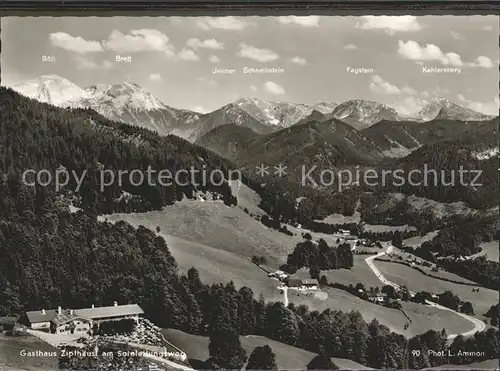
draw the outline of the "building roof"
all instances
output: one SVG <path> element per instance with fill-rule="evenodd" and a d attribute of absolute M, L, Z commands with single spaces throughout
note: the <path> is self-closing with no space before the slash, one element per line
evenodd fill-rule
<path fill-rule="evenodd" d="M 302 279 L 298 278 L 288 278 L 287 282 L 288 286 L 301 286 L 302 284 Z"/>
<path fill-rule="evenodd" d="M 35 323 L 48 322 L 52 321 L 56 316 L 57 312 L 56 308 L 51 310 L 46 310 L 44 315 L 41 310 L 34 311 L 30 311 L 26 312 L 26 315 L 28 319 L 31 324 Z"/>
<path fill-rule="evenodd" d="M 387 294 L 385 293 L 379 293 L 369 292 L 366 294 L 370 297 L 387 297 Z"/>
<path fill-rule="evenodd" d="M 344 240 L 349 241 L 349 240 L 353 241 L 356 240 L 356 242 L 359 238 L 356 236 L 348 235 L 350 236 L 346 236 L 345 235 Z"/>
<path fill-rule="evenodd" d="M 75 314 L 84 318 L 95 319 L 109 317 L 127 316 L 145 314 L 138 304 L 129 304 L 127 305 L 123 305 L 100 307 L 93 308 L 79 309 L 74 311 Z"/>
<path fill-rule="evenodd" d="M 135 315 L 139 315 L 144 313 L 142 309 L 136 304 L 129 304 L 127 305 L 122 305 L 90 308 L 78 309 L 74 310 L 75 318 L 90 319 L 95 319 L 107 317 L 113 317 Z M 61 316 L 70 312 L 66 310 L 60 315 L 58 315 L 58 309 L 45 310 L 45 314 L 42 313 L 42 310 L 32 311 L 26 312 L 27 318 L 31 324 L 35 323 L 48 322 L 54 321 L 56 317 Z M 62 319 L 58 319 L 59 322 Z"/>
<path fill-rule="evenodd" d="M 302 282 L 302 284 L 307 285 L 307 284 L 312 285 L 318 285 L 319 283 L 317 279 L 303 279 Z"/>
<path fill-rule="evenodd" d="M 57 314 L 55 318 L 50 322 L 52 322 L 57 326 L 61 325 L 70 321 L 77 319 L 83 319 L 89 321 L 88 319 L 84 318 L 81 316 L 77 315 L 73 312 L 69 310 L 65 310 L 62 314 Z"/>

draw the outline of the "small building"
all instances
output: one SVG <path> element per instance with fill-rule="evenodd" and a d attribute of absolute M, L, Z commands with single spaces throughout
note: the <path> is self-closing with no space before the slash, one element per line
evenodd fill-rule
<path fill-rule="evenodd" d="M 138 322 L 140 316 L 144 314 L 143 310 L 136 304 L 119 305 L 115 301 L 113 306 L 99 307 L 95 307 L 79 309 L 63 309 L 59 306 L 58 309 L 30 311 L 24 313 L 19 322 L 24 325 L 32 329 L 53 332 L 66 332 L 74 327 L 74 332 L 88 331 L 94 324 L 112 320 L 133 319 Z"/>
<path fill-rule="evenodd" d="M 92 320 L 83 317 L 75 314 L 73 310 L 66 310 L 62 311 L 60 307 L 58 313 L 50 323 L 50 332 L 52 333 L 63 334 L 88 333 L 92 326 Z"/>
<path fill-rule="evenodd" d="M 268 277 L 280 279 L 278 280 L 284 280 L 288 278 L 288 274 L 280 270 L 279 270 L 275 272 L 273 272 L 268 274 Z"/>
<path fill-rule="evenodd" d="M 286 282 L 288 287 L 293 288 L 298 288 L 302 286 L 302 279 L 298 278 L 288 278 Z"/>
<path fill-rule="evenodd" d="M 340 228 L 339 233 L 344 236 L 348 236 L 350 235 L 350 231 L 349 230 L 341 229 Z"/>
<path fill-rule="evenodd" d="M 383 293 L 374 293 L 370 292 L 367 294 L 369 300 L 376 303 L 382 303 L 386 301 L 387 299 L 387 294 Z"/>
<path fill-rule="evenodd" d="M 319 285 L 319 283 L 317 279 L 306 279 L 294 278 L 291 278 L 287 279 L 287 286 L 291 288 L 295 288 L 301 290 L 317 290 Z"/>
<path fill-rule="evenodd" d="M 316 279 L 303 279 L 302 282 L 302 284 L 305 288 L 315 290 L 318 288 L 319 284 L 318 280 Z"/>
<path fill-rule="evenodd" d="M 54 309 L 50 310 L 41 309 L 41 310 L 25 312 L 21 317 L 19 322 L 22 324 L 27 326 L 34 330 L 49 331 L 50 329 L 50 324 L 53 319 L 58 315 L 58 311 Z"/>

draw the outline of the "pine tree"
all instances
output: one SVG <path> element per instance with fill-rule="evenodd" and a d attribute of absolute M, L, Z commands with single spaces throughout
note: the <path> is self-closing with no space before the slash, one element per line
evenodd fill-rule
<path fill-rule="evenodd" d="M 252 352 L 249 358 L 248 363 L 246 367 L 247 370 L 279 370 L 276 364 L 275 355 L 270 346 L 266 345 L 264 346 L 260 346 L 255 348 Z"/>
<path fill-rule="evenodd" d="M 223 332 L 213 332 L 210 336 L 209 351 L 210 359 L 207 361 L 211 364 L 217 365 L 221 368 L 238 370 L 242 368 L 247 359 L 246 352 L 241 345 L 239 335 L 235 332 L 229 332 L 225 331 Z"/>

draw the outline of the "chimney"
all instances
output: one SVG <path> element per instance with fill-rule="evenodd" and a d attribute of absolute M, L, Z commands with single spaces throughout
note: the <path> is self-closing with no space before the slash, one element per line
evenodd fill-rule
<path fill-rule="evenodd" d="M 46 310 L 44 309 L 41 310 L 42 315 L 46 315 Z"/>
<path fill-rule="evenodd" d="M 95 307 L 93 303 L 91 307 L 92 307 L 93 310 Z"/>
<path fill-rule="evenodd" d="M 117 307 L 118 306 L 118 302 L 116 301 L 114 301 L 114 306 Z"/>
<path fill-rule="evenodd" d="M 61 306 L 58 306 L 58 313 L 59 315 L 62 314 L 62 310 Z"/>

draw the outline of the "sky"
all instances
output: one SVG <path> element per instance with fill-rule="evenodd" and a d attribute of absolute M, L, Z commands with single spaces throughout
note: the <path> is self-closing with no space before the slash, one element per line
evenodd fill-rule
<path fill-rule="evenodd" d="M 67 79 L 82 87 L 97 84 L 110 84 L 133 80 L 169 106 L 206 112 L 214 110 L 241 97 L 253 97 L 268 100 L 312 104 L 322 101 L 342 102 L 353 99 L 374 100 L 388 105 L 403 113 L 413 113 L 432 98 L 443 97 L 461 105 L 488 114 L 498 114 L 498 54 L 499 21 L 497 16 L 382 16 L 344 17 L 334 16 L 232 17 L 10 17 L 2 19 L 1 39 L 2 43 L 1 72 L 2 85 L 9 85 L 44 75 L 55 74 Z M 284 72 L 269 74 L 243 74 L 243 68 L 280 68 Z M 423 73 L 423 68 L 460 68 L 460 73 Z M 232 75 L 212 74 L 214 68 L 237 70 Z M 116 63 L 116 55 L 131 57 L 132 63 Z M 354 69 L 369 69 L 370 73 L 347 73 L 347 67 Z M 55 56 L 55 62 L 42 62 L 42 56 Z"/>

